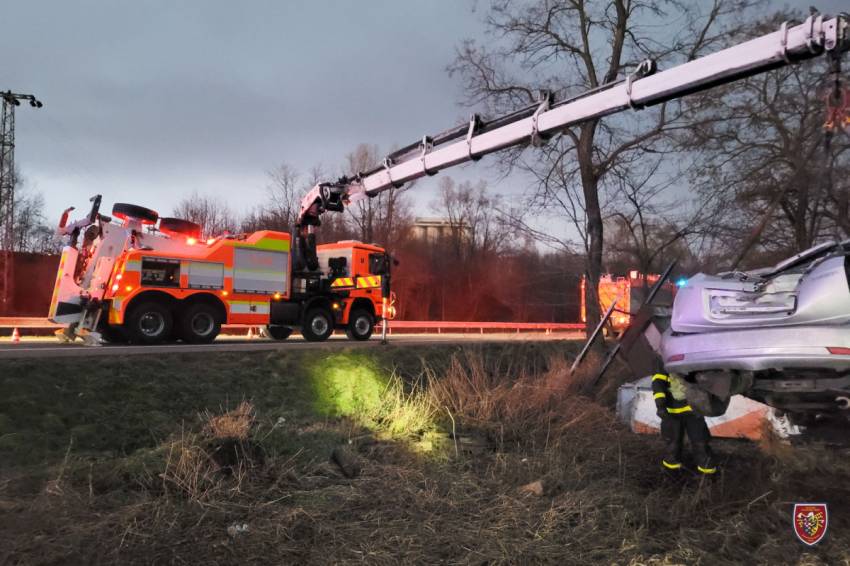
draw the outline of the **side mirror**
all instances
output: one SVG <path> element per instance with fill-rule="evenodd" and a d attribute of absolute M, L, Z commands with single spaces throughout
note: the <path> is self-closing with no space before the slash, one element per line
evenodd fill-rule
<path fill-rule="evenodd" d="M 369 260 L 369 272 L 375 275 L 388 275 L 390 271 L 390 259 L 389 254 L 379 254 L 375 253 L 370 255 Z"/>

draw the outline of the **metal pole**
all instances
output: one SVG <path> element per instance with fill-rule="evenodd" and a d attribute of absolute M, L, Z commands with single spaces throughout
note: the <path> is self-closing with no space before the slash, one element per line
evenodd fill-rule
<path fill-rule="evenodd" d="M 592 344 L 610 317 L 616 305 L 620 298 L 620 295 L 617 295 L 609 307 L 604 315 L 600 320 L 592 334 L 579 354 L 571 367 L 570 372 L 572 374 L 584 358 L 589 350 Z"/>
<path fill-rule="evenodd" d="M 13 269 L 14 225 L 14 191 L 16 182 L 14 176 L 14 130 L 15 108 L 14 99 L 4 96 L 2 106 L 2 119 L 0 119 L 0 265 L 0 311 L 6 314 L 10 314 L 10 304 L 12 300 Z"/>
<path fill-rule="evenodd" d="M 387 344 L 387 329 L 388 325 L 387 316 L 387 298 L 383 296 L 382 301 L 382 333 L 381 344 Z"/>
<path fill-rule="evenodd" d="M 381 344 L 386 346 L 387 342 L 388 322 L 387 318 L 388 306 L 388 302 L 391 291 L 391 269 L 390 265 L 392 261 L 388 253 L 386 259 L 387 262 L 386 273 L 382 275 L 381 280 L 382 308 L 382 331 Z"/>
<path fill-rule="evenodd" d="M 8 90 L 0 93 L 2 100 L 2 116 L 0 116 L 0 312 L 9 312 L 12 300 L 14 279 L 13 268 L 13 253 L 15 236 L 14 231 L 14 194 L 16 182 L 14 166 L 15 126 L 15 107 L 20 105 L 22 101 L 28 101 L 31 107 L 40 109 L 43 105 L 33 94 L 18 94 Z"/>

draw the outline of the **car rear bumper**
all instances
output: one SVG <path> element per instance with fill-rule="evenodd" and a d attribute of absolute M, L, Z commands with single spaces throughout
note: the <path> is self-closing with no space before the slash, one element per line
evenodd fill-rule
<path fill-rule="evenodd" d="M 674 335 L 669 333 L 664 336 L 663 351 L 666 370 L 679 373 L 722 369 L 759 371 L 772 369 L 781 370 L 788 368 L 822 368 L 840 371 L 850 369 L 850 326 L 805 327 L 795 327 L 756 329 L 695 334 Z M 831 353 L 829 348 L 847 348 L 839 353 Z"/>

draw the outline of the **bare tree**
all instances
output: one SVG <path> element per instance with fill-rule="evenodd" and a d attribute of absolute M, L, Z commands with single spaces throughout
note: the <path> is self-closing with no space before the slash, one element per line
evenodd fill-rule
<path fill-rule="evenodd" d="M 31 192 L 23 181 L 20 173 L 16 172 L 14 180 L 15 186 L 15 201 L 12 231 L 13 238 L 12 251 L 50 254 L 58 252 L 62 245 L 55 236 L 53 228 L 48 225 L 44 212 L 45 203 L 43 195 L 38 192 Z"/>
<path fill-rule="evenodd" d="M 687 244 L 689 238 L 700 237 L 714 222 L 711 209 L 698 199 L 688 203 L 680 184 L 681 175 L 675 174 L 679 167 L 672 168 L 665 157 L 642 156 L 641 165 L 632 165 L 622 172 L 618 166 L 611 171 L 610 194 L 605 212 L 606 230 L 606 257 L 609 270 L 622 272 L 635 269 L 645 274 L 658 273 L 672 261 L 694 260 Z M 659 170 L 666 166 L 670 171 L 660 175 Z M 619 262 L 618 269 L 611 269 Z"/>
<path fill-rule="evenodd" d="M 302 181 L 301 177 L 295 169 L 286 163 L 283 163 L 274 169 L 268 172 L 269 182 L 267 190 L 268 211 L 283 229 L 290 230 L 295 221 L 299 210 L 301 196 L 309 186 Z"/>
<path fill-rule="evenodd" d="M 823 126 L 826 114 L 825 99 L 829 91 L 826 69 L 819 64 L 788 67 L 728 86 L 722 96 L 704 96 L 700 107 L 704 115 L 724 116 L 724 120 L 700 120 L 685 142 L 699 152 L 699 165 L 691 180 L 708 201 L 711 197 L 720 212 L 713 248 L 723 250 L 733 267 L 746 258 L 774 259 L 798 252 L 825 238 L 850 235 L 848 199 L 850 193 L 846 173 L 850 168 L 850 137 L 837 136 L 827 145 Z M 795 14 L 778 13 L 765 23 L 754 25 L 742 32 L 744 38 L 778 28 L 783 21 L 794 19 Z"/>
<path fill-rule="evenodd" d="M 295 169 L 287 163 L 282 163 L 275 168 L 267 172 L 268 182 L 266 189 L 266 198 L 265 202 L 252 208 L 241 223 L 241 229 L 247 232 L 263 229 L 291 232 L 299 211 L 301 195 L 309 189 Z"/>
<path fill-rule="evenodd" d="M 180 201 L 173 210 L 172 215 L 201 225 L 205 236 L 215 236 L 236 230 L 237 224 L 234 214 L 226 202 L 218 198 L 200 194 L 195 190 L 191 196 Z"/>
<path fill-rule="evenodd" d="M 446 241 L 457 258 L 470 258 L 474 256 L 497 254 L 506 250 L 516 238 L 516 232 L 507 215 L 500 213 L 503 204 L 501 196 L 488 194 L 486 181 L 475 182 L 465 181 L 458 184 L 450 177 L 442 177 L 439 182 L 440 198 L 433 208 L 449 221 L 449 233 Z"/>
<path fill-rule="evenodd" d="M 391 247 L 401 238 L 406 235 L 411 219 L 410 208 L 404 193 L 413 185 L 400 188 L 393 188 L 374 197 L 361 200 L 348 208 L 349 217 L 362 241 L 379 243 Z M 345 175 L 352 176 L 372 169 L 380 163 L 381 159 L 377 145 L 359 144 L 346 158 Z"/>
<path fill-rule="evenodd" d="M 484 103 L 489 110 L 502 113 L 518 106 L 534 103 L 537 97 L 534 87 L 544 88 L 565 97 L 620 79 L 642 59 L 691 59 L 721 43 L 728 32 L 720 24 L 729 13 L 739 15 L 749 2 L 745 0 L 713 0 L 710 6 L 666 0 L 614 0 L 592 3 L 581 0 L 493 0 L 485 23 L 497 40 L 494 47 L 482 48 L 469 41 L 463 44 L 448 71 L 463 77 L 468 103 Z M 542 151 L 523 158 L 517 151 L 506 155 L 506 164 L 529 170 L 537 181 L 535 194 L 539 207 L 560 210 L 573 223 L 587 255 L 587 275 L 590 287 L 596 289 L 603 264 L 603 189 L 613 168 L 626 168 L 638 153 L 667 151 L 670 133 L 685 125 L 683 104 L 669 103 L 632 118 L 594 119 L 567 130 Z M 599 305 L 589 292 L 586 306 L 588 329 L 592 329 L 599 318 Z M 675 22 L 676 33 L 663 23 Z"/>

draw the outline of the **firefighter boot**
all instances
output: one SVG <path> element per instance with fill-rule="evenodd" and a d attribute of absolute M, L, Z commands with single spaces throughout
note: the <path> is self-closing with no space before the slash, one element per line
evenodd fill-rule
<path fill-rule="evenodd" d="M 693 451 L 697 466 L 697 471 L 702 475 L 709 476 L 715 474 L 717 470 L 710 444 L 711 436 L 704 417 L 694 414 L 690 414 L 684 419 L 688 437 Z"/>

